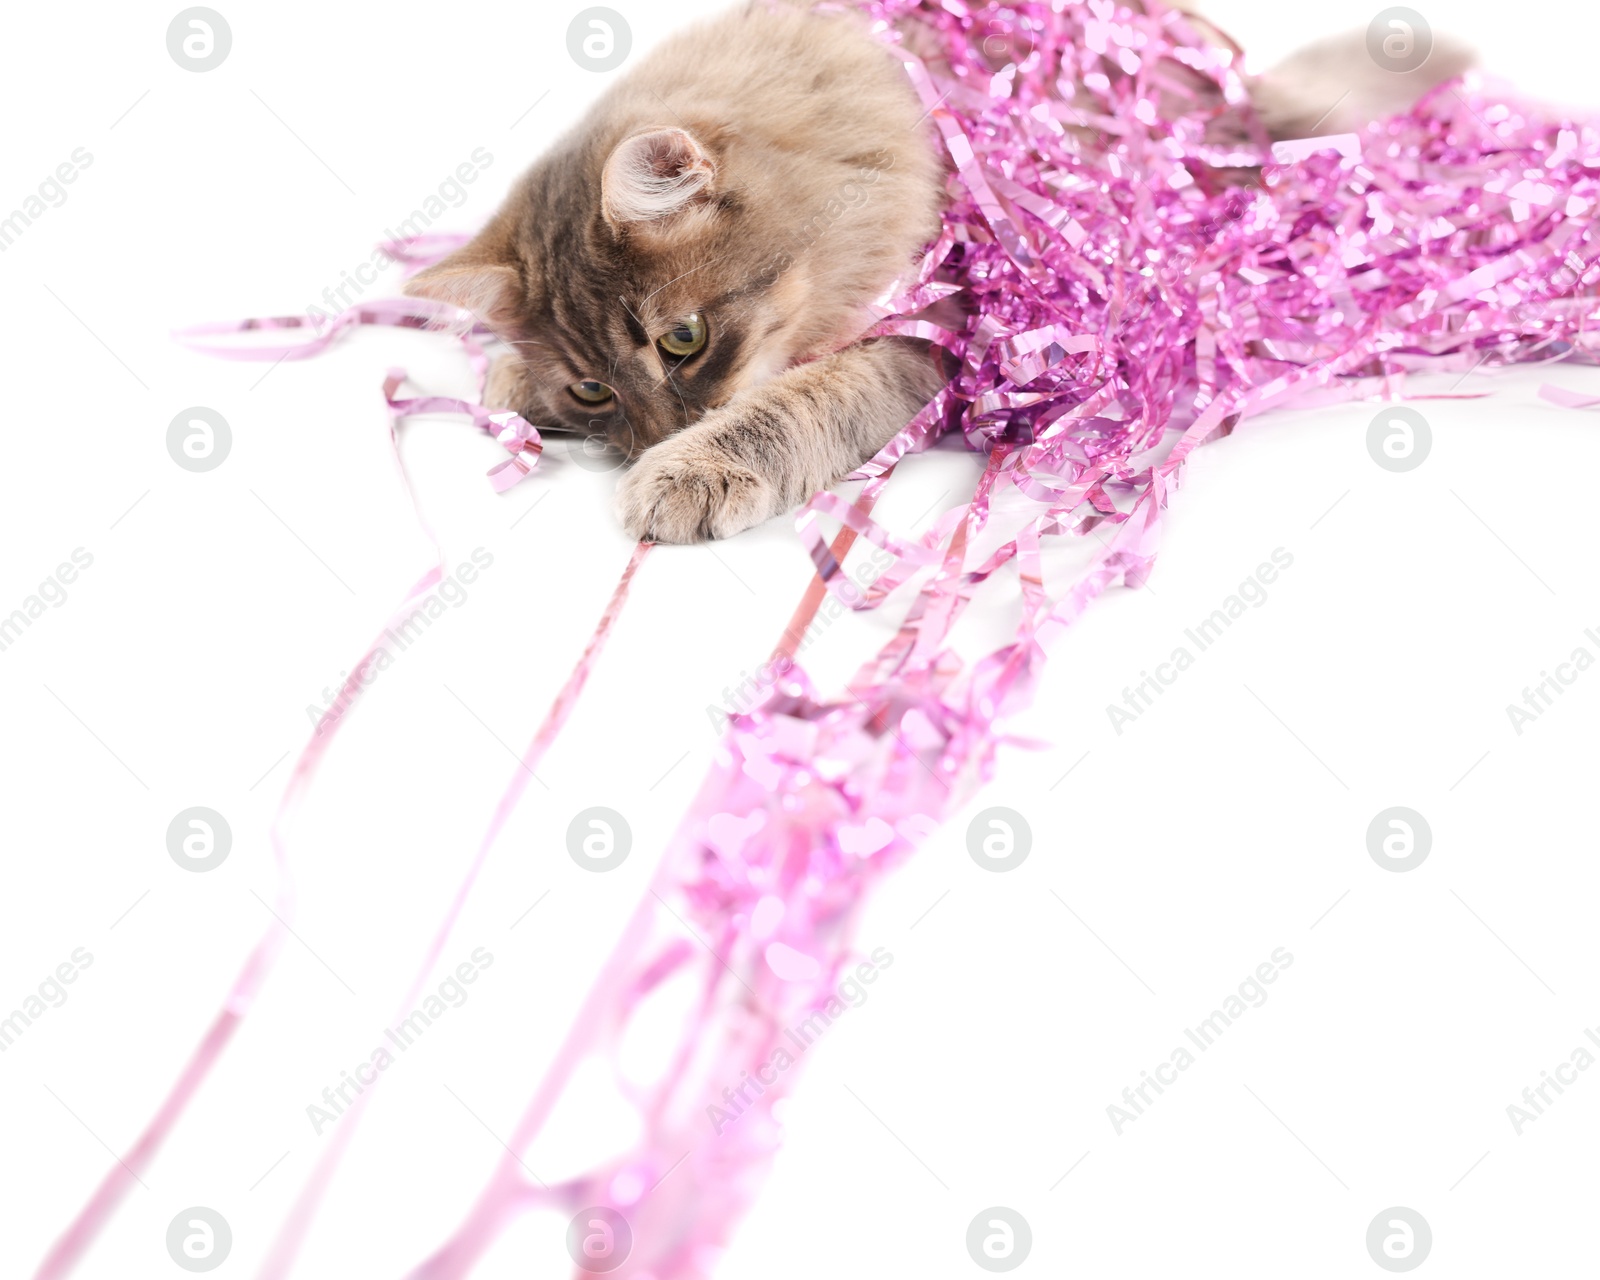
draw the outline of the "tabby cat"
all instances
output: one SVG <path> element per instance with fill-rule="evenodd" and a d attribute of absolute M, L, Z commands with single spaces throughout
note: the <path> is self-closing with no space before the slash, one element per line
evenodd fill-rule
<path fill-rule="evenodd" d="M 508 344 L 490 373 L 490 407 L 515 410 L 539 427 L 601 437 L 631 463 L 617 489 L 617 515 L 633 537 L 675 543 L 727 537 L 788 510 L 870 459 L 949 379 L 940 351 L 896 336 L 857 340 L 871 320 L 866 309 L 938 233 L 947 173 L 935 132 L 901 65 L 856 15 L 757 0 L 658 45 L 598 101 L 585 120 L 527 172 L 474 241 L 409 282 L 408 293 L 464 307 Z M 1466 65 L 1459 51 L 1437 48 L 1426 66 L 1406 76 L 1376 70 L 1360 37 L 1315 47 L 1255 83 L 1257 104 L 1275 137 L 1337 131 L 1408 102 Z"/>

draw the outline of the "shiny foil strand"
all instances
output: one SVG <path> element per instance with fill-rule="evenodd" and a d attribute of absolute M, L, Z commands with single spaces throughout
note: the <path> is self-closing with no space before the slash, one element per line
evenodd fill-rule
<path fill-rule="evenodd" d="M 853 932 L 870 890 L 989 779 L 1005 721 L 1028 704 L 1046 661 L 1074 622 L 1106 589 L 1145 581 L 1159 546 L 1162 518 L 1190 452 L 1272 407 L 1399 395 L 1409 375 L 1558 359 L 1593 364 L 1597 353 L 1593 218 L 1600 195 L 1600 131 L 1472 79 L 1441 87 L 1414 109 L 1353 136 L 1270 149 L 1249 107 L 1236 47 L 1197 21 L 1150 3 L 1148 14 L 1105 0 L 1057 4 L 881 0 L 861 6 L 904 66 L 953 169 L 944 230 L 913 273 L 884 294 L 874 332 L 921 335 L 946 347 L 960 364 L 951 384 L 857 476 L 876 496 L 903 458 L 954 432 L 988 460 L 974 493 L 919 536 L 899 535 L 873 518 L 870 497 L 819 493 L 796 518 L 819 575 L 775 653 L 777 675 L 760 706 L 732 718 L 714 763 L 612 954 L 468 1216 L 412 1277 L 463 1277 L 521 1212 L 612 1205 L 633 1224 L 634 1252 L 613 1274 L 624 1280 L 709 1278 L 782 1143 L 775 1107 L 801 1076 L 797 1063 L 717 1133 L 709 1110 L 771 1058 L 784 1030 L 827 1006 L 858 957 Z M 558 1187 L 533 1185 L 515 1155 L 534 1141 L 579 1061 L 610 1055 L 638 1009 L 669 976 L 687 972 L 702 995 L 660 1080 L 617 1083 L 641 1117 L 635 1148 Z M 904 607 L 899 630 L 835 698 L 821 696 L 794 658 L 824 590 L 850 608 Z M 1014 640 L 968 665 L 947 643 L 951 627 L 982 593 L 1008 589 L 1012 564 L 1023 613 Z M 354 309 L 312 339 L 321 349 L 358 322 L 424 327 L 440 321 L 408 302 Z M 504 443 L 519 478 L 537 462 L 536 430 L 457 405 Z M 1057 538 L 1098 538 L 1089 569 L 1052 588 L 1048 560 Z M 860 538 L 888 553 L 889 568 L 863 592 L 840 570 L 851 539 Z M 935 36 L 940 56 L 923 63 L 898 44 L 907 23 Z M 192 339 L 302 324 L 293 318 L 196 330 Z M 978 552 L 999 502 L 1016 534 Z M 1600 399 L 1547 387 L 1546 398 L 1576 410 Z M 421 263 L 438 245 L 404 250 Z"/>

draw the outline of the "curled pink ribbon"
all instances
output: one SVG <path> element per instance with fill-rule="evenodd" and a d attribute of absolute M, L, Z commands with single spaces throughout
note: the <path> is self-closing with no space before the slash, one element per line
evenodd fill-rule
<path fill-rule="evenodd" d="M 912 22 L 937 41 L 941 57 L 925 63 L 896 47 L 954 173 L 943 232 L 915 269 L 880 299 L 873 331 L 918 335 L 947 347 L 959 369 L 943 392 L 855 476 L 855 500 L 819 493 L 796 519 L 818 574 L 775 649 L 763 700 L 731 719 L 713 766 L 547 1073 L 532 1089 L 501 1159 L 458 1228 L 410 1274 L 418 1280 L 463 1278 L 510 1223 L 533 1206 L 612 1209 L 631 1225 L 632 1250 L 611 1273 L 623 1280 L 707 1278 L 757 1192 L 781 1140 L 774 1104 L 794 1090 L 806 1054 L 773 1076 L 794 1027 L 828 1013 L 846 976 L 872 961 L 854 947 L 854 927 L 869 891 L 988 779 L 1007 718 L 1022 708 L 1075 620 L 1107 589 L 1146 581 L 1158 549 L 1163 513 L 1192 450 L 1272 407 L 1402 393 L 1408 373 L 1598 356 L 1594 216 L 1600 208 L 1600 129 L 1458 83 L 1348 141 L 1268 152 L 1231 49 L 1158 4 L 873 0 L 863 6 L 884 41 Z M 687 973 L 701 996 L 661 1077 L 622 1090 L 641 1121 L 633 1148 L 555 1187 L 533 1182 L 517 1159 L 549 1119 L 578 1060 L 612 1050 L 654 990 Z M 876 500 L 910 455 L 954 433 L 986 457 L 975 491 L 918 534 L 894 531 L 873 514 Z M 851 608 L 903 607 L 895 633 L 835 697 L 820 694 L 797 661 L 809 626 L 830 594 Z M 129 1162 L 140 1169 L 202 1079 L 271 963 L 270 935 Z M 1021 618 L 1010 642 L 969 662 L 950 645 L 952 630 L 980 595 L 1013 584 Z M 286 1276 L 338 1157 L 327 1153 L 274 1244 L 263 1277 Z M 115 1172 L 38 1275 L 63 1276 L 124 1184 Z M 406 303 L 354 308 L 310 340 L 322 349 L 355 323 L 424 327 L 438 319 Z M 449 401 L 504 444 L 519 477 L 538 459 L 533 428 Z M 1063 583 L 1046 573 L 1056 539 L 1096 539 L 1090 566 Z M 862 541 L 887 557 L 887 569 L 863 591 L 844 570 Z M 191 338 L 303 325 L 293 317 L 191 333 Z M 591 662 L 643 551 L 637 552 L 586 657 Z M 518 793 L 507 791 L 462 894 Z M 303 755 L 285 804 L 306 784 L 320 747 Z M 963 321 L 930 321 L 923 308 L 957 302 Z M 1546 397 L 1574 409 L 1600 400 L 1557 390 Z M 426 959 L 431 963 L 462 899 L 458 894 Z"/>

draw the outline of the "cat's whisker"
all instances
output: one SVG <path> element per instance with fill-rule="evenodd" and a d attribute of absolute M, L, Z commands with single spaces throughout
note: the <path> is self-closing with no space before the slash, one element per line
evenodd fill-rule
<path fill-rule="evenodd" d="M 666 374 L 665 380 L 677 396 L 683 409 L 685 426 L 690 425 L 694 420 L 688 409 L 682 395 L 681 391 L 672 377 L 670 369 Z"/>
<path fill-rule="evenodd" d="M 633 319 L 642 332 L 648 333 L 647 327 L 629 304 L 624 296 L 619 293 L 618 300 Z M 657 360 L 659 366 L 665 371 L 665 366 L 652 345 L 650 351 L 651 356 Z M 614 358 L 611 373 L 614 374 L 616 365 Z M 655 385 L 660 386 L 659 382 Z"/>
<path fill-rule="evenodd" d="M 618 300 L 629 314 L 639 326 L 641 330 L 645 330 L 645 325 L 623 295 L 619 294 Z"/>
<path fill-rule="evenodd" d="M 641 308 L 647 305 L 649 301 L 664 289 L 684 278 L 688 275 L 712 265 L 720 261 L 728 255 L 724 254 L 708 262 L 704 262 L 693 267 L 654 290 L 640 303 Z M 628 306 L 625 299 L 624 306 Z"/>

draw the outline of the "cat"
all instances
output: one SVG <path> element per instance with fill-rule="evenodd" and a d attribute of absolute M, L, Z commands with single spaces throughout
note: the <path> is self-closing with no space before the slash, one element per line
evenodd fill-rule
<path fill-rule="evenodd" d="M 492 409 L 513 409 L 538 427 L 601 437 L 631 464 L 620 479 L 614 506 L 633 537 L 672 544 L 728 537 L 791 509 L 869 460 L 945 385 L 953 371 L 943 350 L 902 336 L 858 339 L 872 320 L 868 308 L 939 232 L 947 169 L 932 125 L 901 64 L 855 13 L 756 0 L 662 42 L 606 93 L 581 123 L 522 177 L 481 232 L 463 248 L 412 278 L 406 292 L 468 310 L 509 346 L 491 368 L 486 397 Z M 1408 102 L 1467 65 L 1464 52 L 1446 47 L 1410 76 L 1374 71 L 1361 37 L 1310 50 L 1253 83 L 1267 128 L 1277 138 L 1333 131 Z M 917 32 L 901 29 L 913 51 Z"/>

